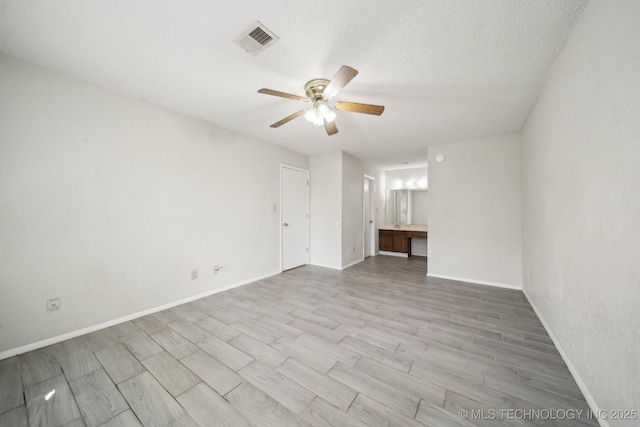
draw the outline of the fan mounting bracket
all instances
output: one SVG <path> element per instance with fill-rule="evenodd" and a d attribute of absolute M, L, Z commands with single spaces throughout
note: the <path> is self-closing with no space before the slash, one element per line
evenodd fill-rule
<path fill-rule="evenodd" d="M 307 96 L 313 101 L 322 100 L 328 100 L 324 97 L 323 93 L 325 89 L 330 82 L 329 80 L 325 79 L 313 79 L 306 83 L 305 88 L 305 92 Z"/>

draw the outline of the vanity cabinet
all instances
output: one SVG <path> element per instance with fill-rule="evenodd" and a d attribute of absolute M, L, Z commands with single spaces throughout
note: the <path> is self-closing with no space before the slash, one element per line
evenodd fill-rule
<path fill-rule="evenodd" d="M 411 257 L 411 238 L 427 238 L 427 232 L 419 231 L 390 230 L 384 229 L 379 229 L 379 249 L 382 251 L 403 253 L 407 253 Z"/>
<path fill-rule="evenodd" d="M 379 246 L 380 250 L 385 251 L 389 251 L 389 252 L 393 251 L 393 231 L 389 230 L 379 230 Z"/>
<path fill-rule="evenodd" d="M 381 251 L 404 253 L 407 253 L 407 232 L 398 230 L 387 230 L 379 229 L 379 247 Z"/>

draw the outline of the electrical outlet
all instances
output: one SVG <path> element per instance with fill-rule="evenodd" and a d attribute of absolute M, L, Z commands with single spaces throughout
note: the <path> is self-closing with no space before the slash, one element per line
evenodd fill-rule
<path fill-rule="evenodd" d="M 533 281 L 533 273 L 530 273 L 529 278 L 529 283 L 532 283 Z"/>
<path fill-rule="evenodd" d="M 355 253 L 356 252 L 356 248 L 354 245 L 352 248 L 352 252 Z"/>
<path fill-rule="evenodd" d="M 191 280 L 195 280 L 198 279 L 198 269 L 193 269 L 195 270 L 191 270 Z"/>
<path fill-rule="evenodd" d="M 47 312 L 51 312 L 60 309 L 61 303 L 59 298 L 55 298 L 47 301 Z"/>

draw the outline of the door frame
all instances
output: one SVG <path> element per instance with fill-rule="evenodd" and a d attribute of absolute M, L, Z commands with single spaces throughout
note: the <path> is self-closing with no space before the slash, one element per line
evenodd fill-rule
<path fill-rule="evenodd" d="M 280 162 L 280 186 L 279 209 L 279 224 L 278 222 L 279 230 L 279 270 L 281 274 L 283 271 L 283 225 L 284 220 L 283 217 L 283 169 L 289 169 L 306 173 L 307 184 L 306 203 L 307 218 L 306 243 L 307 248 L 306 263 L 308 266 L 310 258 L 310 220 L 309 216 L 310 206 L 310 193 L 309 174 L 309 170 Z"/>
<path fill-rule="evenodd" d="M 364 174 L 363 177 L 363 185 L 362 190 L 363 198 L 362 202 L 363 210 L 362 222 L 363 226 L 363 239 L 362 243 L 363 253 L 363 259 L 366 259 L 366 234 L 367 230 L 366 217 L 366 198 L 364 188 L 364 184 L 366 180 L 370 180 L 369 192 L 371 204 L 370 209 L 370 217 L 373 222 L 371 225 L 370 246 L 370 256 L 377 256 L 376 249 L 375 229 L 376 225 L 375 210 L 376 203 L 375 202 L 375 197 L 376 181 L 374 177 Z"/>

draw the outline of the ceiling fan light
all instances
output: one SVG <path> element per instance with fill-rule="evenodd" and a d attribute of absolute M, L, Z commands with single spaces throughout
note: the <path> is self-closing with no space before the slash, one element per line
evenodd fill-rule
<path fill-rule="evenodd" d="M 315 107 L 311 107 L 304 115 L 305 119 L 312 123 L 316 120 L 318 116 L 317 111 Z"/>
<path fill-rule="evenodd" d="M 328 110 L 328 111 L 324 118 L 326 121 L 330 123 L 331 122 L 336 118 L 337 114 L 333 111 L 329 109 Z"/>
<path fill-rule="evenodd" d="M 319 103 L 317 107 L 318 113 L 319 116 L 324 118 L 330 111 L 326 103 L 322 102 L 323 103 Z"/>

